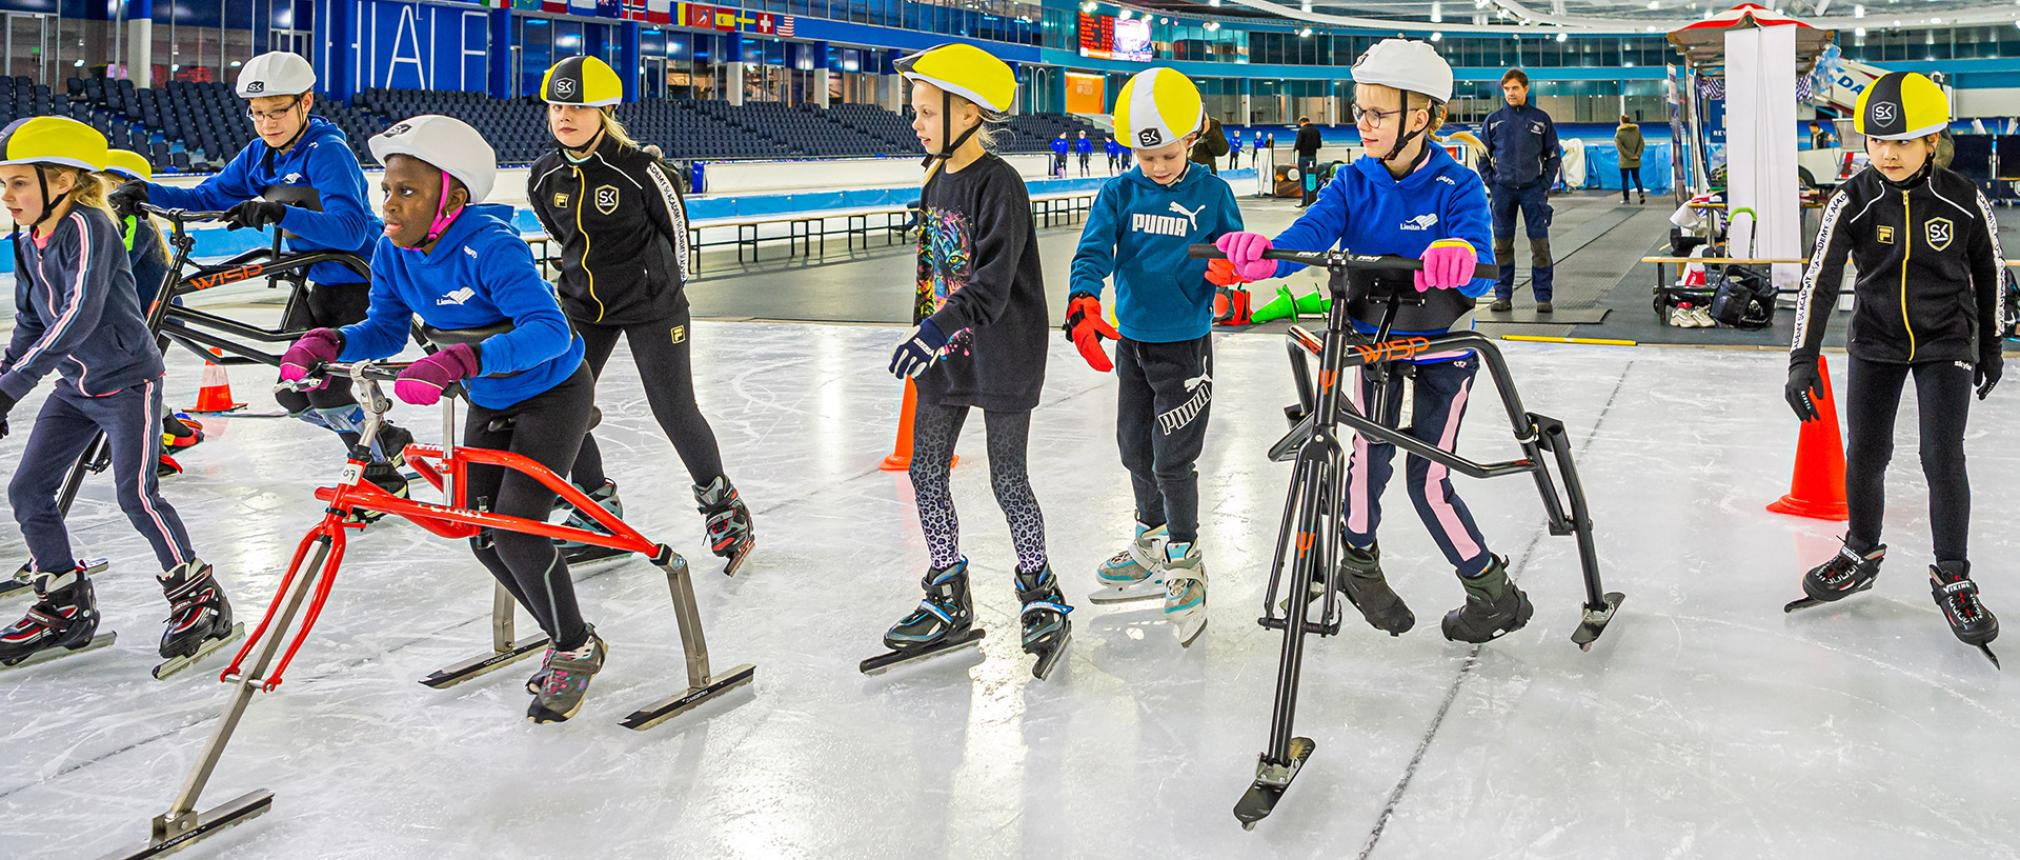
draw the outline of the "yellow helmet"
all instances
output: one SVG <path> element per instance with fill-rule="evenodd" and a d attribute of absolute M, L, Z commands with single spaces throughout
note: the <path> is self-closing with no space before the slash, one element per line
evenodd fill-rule
<path fill-rule="evenodd" d="M 543 77 L 539 93 L 541 99 L 550 104 L 593 106 L 598 107 L 616 105 L 623 100 L 623 81 L 604 60 L 591 56 L 577 56 L 562 60 L 550 68 Z"/>
<path fill-rule="evenodd" d="M 129 180 L 152 181 L 152 167 L 146 158 L 135 152 L 121 149 L 109 149 L 103 172 L 115 174 Z"/>
<path fill-rule="evenodd" d="M 34 164 L 71 166 L 95 172 L 103 169 L 107 160 L 108 142 L 103 134 L 83 123 L 71 118 L 58 116 L 42 116 L 17 120 L 0 130 L 0 165 L 25 165 Z"/>
<path fill-rule="evenodd" d="M 1950 120 L 1948 97 L 1939 85 L 1929 78 L 1918 73 L 1894 72 L 1881 76 L 1860 93 L 1855 108 L 1855 128 L 1861 135 L 1880 140 L 1904 140 L 1918 138 L 1944 131 Z"/>
<path fill-rule="evenodd" d="M 961 96 L 987 110 L 1006 115 L 1013 111 L 1018 86 L 1013 70 L 1000 59 L 978 47 L 963 43 L 949 43 L 898 59 L 895 64 L 896 71 L 908 80 L 928 83 L 950 94 Z"/>
<path fill-rule="evenodd" d="M 1116 101 L 1113 117 L 1119 138 L 1135 149 L 1156 149 L 1181 141 L 1201 128 L 1205 116 L 1202 97 L 1194 83 L 1183 74 L 1168 68 L 1153 68 L 1132 76 L 1123 86 Z"/>

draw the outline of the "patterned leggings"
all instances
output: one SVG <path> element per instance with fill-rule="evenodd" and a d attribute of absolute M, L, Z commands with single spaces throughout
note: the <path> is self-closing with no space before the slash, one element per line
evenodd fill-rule
<path fill-rule="evenodd" d="M 915 412 L 913 455 L 909 472 L 933 568 L 949 567 L 960 559 L 958 519 L 949 488 L 949 463 L 969 410 L 967 406 L 935 405 L 919 402 Z M 1037 572 L 1046 566 L 1043 516 L 1028 479 L 1026 457 L 1030 420 L 1030 411 L 984 411 L 992 487 L 1008 522 L 1020 571 Z"/>

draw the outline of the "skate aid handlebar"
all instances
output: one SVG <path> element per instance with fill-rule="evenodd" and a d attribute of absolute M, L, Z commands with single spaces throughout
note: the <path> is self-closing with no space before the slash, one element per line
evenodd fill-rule
<path fill-rule="evenodd" d="M 164 207 L 151 204 L 141 204 L 139 208 L 145 213 L 161 217 L 175 223 L 184 223 L 204 221 L 220 221 L 227 215 L 224 211 L 192 210 Z"/>
<path fill-rule="evenodd" d="M 1422 260 L 1392 255 L 1366 255 L 1337 250 L 1325 251 L 1303 251 L 1283 249 L 1273 249 L 1262 254 L 1262 259 L 1287 262 L 1314 267 L 1387 271 L 1413 271 L 1422 269 Z M 1188 246 L 1188 257 L 1195 259 L 1225 259 L 1226 255 L 1213 244 L 1199 243 Z"/>

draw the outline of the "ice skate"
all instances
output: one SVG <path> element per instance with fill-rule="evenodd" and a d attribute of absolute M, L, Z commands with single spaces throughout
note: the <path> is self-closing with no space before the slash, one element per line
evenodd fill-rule
<path fill-rule="evenodd" d="M 153 669 L 153 676 L 158 679 L 168 678 L 239 638 L 243 632 L 243 625 L 233 623 L 229 602 L 214 581 L 212 567 L 198 560 L 192 560 L 158 576 L 165 594 L 172 605 L 158 652 L 164 661 Z"/>
<path fill-rule="evenodd" d="M 1535 610 L 1526 596 L 1507 576 L 1505 560 L 1497 556 L 1491 558 L 1487 570 L 1478 577 L 1461 577 L 1461 583 L 1467 593 L 1467 604 L 1445 615 L 1441 625 L 1447 640 L 1477 644 L 1490 642 L 1527 625 Z"/>
<path fill-rule="evenodd" d="M 1105 604 L 1162 598 L 1165 592 L 1163 578 L 1157 573 L 1164 556 L 1167 537 L 1166 526 L 1147 527 L 1138 522 L 1135 536 L 1129 545 L 1096 567 L 1098 589 L 1087 597 L 1090 603 Z"/>
<path fill-rule="evenodd" d="M 1034 677 L 1041 680 L 1047 678 L 1070 644 L 1071 624 L 1067 616 L 1073 609 L 1066 603 L 1049 565 L 1036 572 L 1018 571 L 1015 575 L 1018 598 L 1021 604 L 1020 617 L 1023 649 L 1037 658 L 1032 671 Z M 1203 609 L 1204 585 L 1201 581 L 1200 602 Z"/>
<path fill-rule="evenodd" d="M 1843 599 L 1871 588 L 1875 582 L 1886 552 L 1886 545 L 1878 545 L 1863 553 L 1854 550 L 1847 544 L 1828 561 L 1811 569 L 1801 581 L 1806 596 L 1784 605 L 1785 613 Z"/>
<path fill-rule="evenodd" d="M 876 674 L 898 664 L 946 654 L 983 639 L 983 630 L 973 626 L 974 617 L 968 579 L 968 564 L 965 558 L 947 567 L 930 570 L 922 580 L 925 595 L 916 608 L 888 630 L 883 640 L 890 652 L 862 660 L 858 670 L 867 675 Z"/>
<path fill-rule="evenodd" d="M 0 633 L 0 666 L 11 668 L 24 667 L 109 646 L 116 640 L 114 634 L 96 635 L 96 629 L 100 619 L 88 573 L 102 569 L 102 565 L 88 569 L 82 565 L 63 573 L 37 572 L 30 575 L 36 599 L 23 617 Z"/>
<path fill-rule="evenodd" d="M 1977 584 L 1969 577 L 1970 563 L 1950 561 L 1931 566 L 1930 571 L 1932 595 L 1957 638 L 1966 644 L 1976 646 L 1996 667 L 2000 666 L 1998 658 L 1987 646 L 1998 637 L 1999 628 L 1996 616 L 1981 604 Z"/>
<path fill-rule="evenodd" d="M 1165 560 L 1160 568 L 1165 581 L 1164 616 L 1171 624 L 1175 635 L 1182 647 L 1190 647 L 1207 625 L 1207 571 L 1196 543 L 1167 543 Z"/>
<path fill-rule="evenodd" d="M 591 626 L 588 630 L 588 639 L 580 646 L 571 650 L 551 650 L 540 677 L 541 685 L 528 709 L 527 718 L 536 723 L 548 723 L 568 720 L 578 712 L 593 676 L 603 668 L 609 649 Z"/>
<path fill-rule="evenodd" d="M 725 476 L 719 476 L 706 487 L 695 486 L 692 491 L 699 510 L 706 518 L 706 527 L 712 553 L 726 561 L 724 575 L 734 576 L 755 547 L 754 531 L 750 514 L 735 488 Z"/>
<path fill-rule="evenodd" d="M 394 464 L 384 461 L 377 461 L 369 464 L 364 468 L 361 479 L 370 483 L 398 498 L 410 498 L 409 480 Z M 354 510 L 347 519 L 351 522 L 369 524 L 375 523 L 390 515 L 384 511 L 360 508 Z"/>
<path fill-rule="evenodd" d="M 576 541 L 555 539 L 554 543 L 563 554 L 566 562 L 572 566 L 629 554 L 624 550 Z M 624 507 L 614 482 L 607 479 L 602 486 L 584 493 L 593 501 L 615 517 L 623 518 Z M 599 523 L 567 503 L 557 499 L 556 508 L 569 510 L 565 526 L 601 533 L 608 533 Z"/>

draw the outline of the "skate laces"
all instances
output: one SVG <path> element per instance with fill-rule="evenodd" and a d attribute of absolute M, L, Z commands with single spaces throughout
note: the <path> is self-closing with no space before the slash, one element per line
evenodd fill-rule
<path fill-rule="evenodd" d="M 1976 620 L 1980 615 L 1982 606 L 1977 595 L 1978 590 L 1974 582 L 1967 578 L 1942 584 L 1941 589 L 1953 615 L 1963 621 Z"/>

